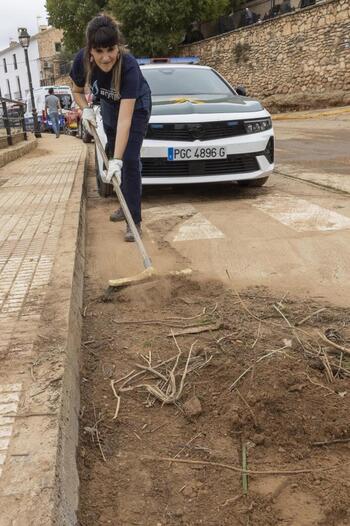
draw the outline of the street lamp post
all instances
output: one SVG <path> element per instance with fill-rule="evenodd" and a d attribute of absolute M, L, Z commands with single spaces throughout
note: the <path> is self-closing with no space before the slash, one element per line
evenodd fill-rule
<path fill-rule="evenodd" d="M 33 90 L 32 80 L 29 61 L 28 54 L 28 49 L 30 41 L 30 36 L 26 28 L 18 28 L 18 33 L 19 41 L 24 50 L 26 64 L 28 77 L 29 87 L 31 99 L 34 128 L 35 137 L 40 138 L 41 136 L 36 107 L 35 106 L 35 102 Z"/>

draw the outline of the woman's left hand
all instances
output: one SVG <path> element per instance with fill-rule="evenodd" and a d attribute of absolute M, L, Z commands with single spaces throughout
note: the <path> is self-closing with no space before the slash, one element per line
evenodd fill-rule
<path fill-rule="evenodd" d="M 109 161 L 109 165 L 108 170 L 105 174 L 104 181 L 106 183 L 111 183 L 112 177 L 115 176 L 119 181 L 120 182 L 121 177 L 121 173 L 123 165 L 123 161 L 119 159 L 112 159 Z"/>

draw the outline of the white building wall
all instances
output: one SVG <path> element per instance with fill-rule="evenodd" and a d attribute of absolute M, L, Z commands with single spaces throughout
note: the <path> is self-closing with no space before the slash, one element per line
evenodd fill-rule
<path fill-rule="evenodd" d="M 27 70 L 25 60 L 24 50 L 19 43 L 1 51 L 0 52 L 0 87 L 2 96 L 7 97 L 11 95 L 12 99 L 20 100 L 25 100 L 26 96 L 29 91 L 29 86 Z M 34 89 L 40 87 L 40 66 L 38 42 L 36 37 L 33 37 L 28 48 L 28 54 L 33 86 Z M 22 99 L 21 99 L 19 91 L 17 77 L 19 77 L 22 95 Z M 12 55 L 16 54 L 17 65 L 17 69 L 15 69 L 14 59 Z M 6 60 L 7 72 L 5 71 L 4 64 L 4 59 Z M 11 93 L 9 93 L 8 86 L 8 81 L 10 85 Z"/>

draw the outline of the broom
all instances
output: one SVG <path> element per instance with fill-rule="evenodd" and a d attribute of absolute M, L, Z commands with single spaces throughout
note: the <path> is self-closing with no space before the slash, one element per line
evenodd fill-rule
<path fill-rule="evenodd" d="M 136 275 L 124 278 L 109 280 L 109 287 L 113 288 L 124 287 L 133 284 L 145 281 L 158 274 L 152 264 L 151 258 L 148 255 L 130 212 L 120 187 L 121 182 L 119 176 L 112 176 L 112 183 L 127 222 L 134 237 L 138 249 L 143 261 L 144 270 L 140 273 Z M 91 131 L 96 145 L 103 159 L 107 171 L 108 171 L 109 161 L 100 139 L 95 128 L 91 125 Z M 187 268 L 180 271 L 171 271 L 167 274 L 172 276 L 181 275 L 188 275 L 192 273 L 191 269 Z"/>

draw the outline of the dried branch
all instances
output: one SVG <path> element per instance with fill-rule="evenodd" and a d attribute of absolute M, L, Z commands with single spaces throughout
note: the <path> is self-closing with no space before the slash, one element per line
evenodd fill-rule
<path fill-rule="evenodd" d="M 307 321 L 312 317 L 326 310 L 326 308 L 320 308 L 309 315 L 305 317 L 301 320 L 300 321 L 295 323 L 295 326 L 300 326 Z"/>
<path fill-rule="evenodd" d="M 322 472 L 339 469 L 339 467 L 343 467 L 349 463 L 327 467 L 327 468 L 302 469 L 294 470 L 268 470 L 264 471 L 248 469 L 246 470 L 236 466 L 222 463 L 206 461 L 185 459 L 181 459 L 168 457 L 141 457 L 145 460 L 172 462 L 183 463 L 195 465 L 206 465 L 214 467 L 219 467 L 240 473 L 244 473 L 250 475 L 296 475 L 300 474 Z"/>
<path fill-rule="evenodd" d="M 333 347 L 338 350 L 342 351 L 342 352 L 350 355 L 350 349 L 349 349 L 337 344 L 334 342 L 330 340 L 323 334 L 319 331 L 318 332 L 319 337 L 329 345 Z"/>

